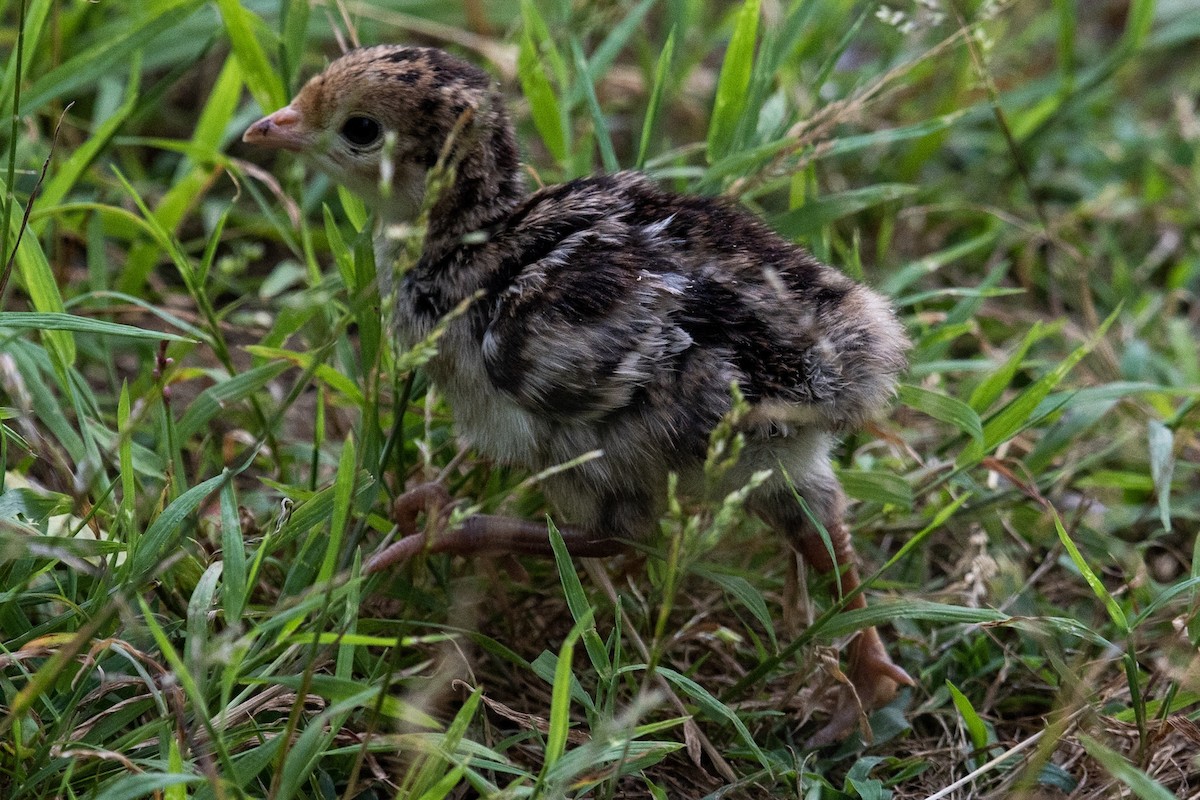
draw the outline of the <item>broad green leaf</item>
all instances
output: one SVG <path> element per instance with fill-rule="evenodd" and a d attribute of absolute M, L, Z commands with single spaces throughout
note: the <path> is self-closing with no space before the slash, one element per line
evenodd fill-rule
<path fill-rule="evenodd" d="M 880 470 L 861 470 L 846 469 L 838 471 L 838 478 L 848 496 L 859 500 L 900 506 L 905 509 L 912 509 L 914 505 L 914 497 L 911 485 L 904 476 Z"/>
<path fill-rule="evenodd" d="M 983 445 L 983 430 L 981 421 L 974 409 L 956 398 L 914 385 L 904 384 L 899 387 L 898 394 L 901 402 L 913 409 L 944 422 L 952 424 L 978 444 Z"/>

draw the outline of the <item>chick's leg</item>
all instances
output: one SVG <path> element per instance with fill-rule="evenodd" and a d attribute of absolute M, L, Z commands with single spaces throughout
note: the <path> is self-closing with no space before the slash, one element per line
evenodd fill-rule
<path fill-rule="evenodd" d="M 893 698 L 899 685 L 916 685 L 905 670 L 891 660 L 876 627 L 862 629 L 849 644 L 847 676 L 851 686 L 844 688 L 833 717 L 806 742 L 811 747 L 821 746 L 840 739 L 851 732 L 863 710 L 882 706 Z M 824 540 L 815 529 L 803 533 L 796 542 L 803 558 L 820 574 L 830 576 L 832 583 L 835 575 L 840 574 L 840 591 L 843 595 L 854 591 L 860 584 L 855 561 L 855 555 L 846 526 L 840 522 L 825 525 L 833 551 L 833 558 Z M 846 609 L 859 609 L 867 606 L 865 595 L 859 594 L 846 604 Z"/>
<path fill-rule="evenodd" d="M 363 571 L 368 574 L 402 564 L 421 552 L 472 555 L 518 554 L 553 556 L 546 523 L 493 515 L 478 514 L 466 518 L 455 528 L 443 529 L 451 504 L 449 496 L 439 484 L 423 484 L 401 495 L 393 505 L 393 514 L 403 538 L 368 559 Z M 580 529 L 564 525 L 559 531 L 571 555 L 578 557 L 605 557 L 625 552 L 625 546 L 620 540 L 612 538 L 597 538 Z M 416 517 L 423 510 L 427 513 L 427 523 L 425 532 L 416 532 Z"/>
<path fill-rule="evenodd" d="M 845 500 L 839 484 L 831 472 L 818 481 L 799 488 L 809 508 L 828 534 L 828 544 L 811 517 L 804 512 L 788 514 L 784 527 L 792 543 L 807 563 L 819 574 L 828 577 L 834 591 L 843 596 L 852 592 L 860 586 L 855 554 L 849 532 L 844 522 Z M 833 717 L 806 743 L 813 748 L 844 738 L 854 727 L 864 710 L 884 705 L 893 698 L 899 685 L 915 685 L 913 679 L 891 659 L 876 628 L 871 626 L 860 631 L 849 644 L 847 676 L 851 685 L 844 688 Z M 847 603 L 846 609 L 859 609 L 867 606 L 865 595 L 859 594 Z"/>

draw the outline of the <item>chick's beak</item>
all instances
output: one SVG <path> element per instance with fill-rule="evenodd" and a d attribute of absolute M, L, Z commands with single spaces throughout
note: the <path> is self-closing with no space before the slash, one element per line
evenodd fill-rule
<path fill-rule="evenodd" d="M 308 131 L 304 123 L 303 115 L 296 109 L 290 105 L 282 108 L 252 124 L 243 135 L 243 142 L 295 151 L 303 150 L 309 143 Z"/>

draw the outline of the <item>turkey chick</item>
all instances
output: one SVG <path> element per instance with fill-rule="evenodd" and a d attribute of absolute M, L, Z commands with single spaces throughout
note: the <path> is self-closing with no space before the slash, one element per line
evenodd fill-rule
<path fill-rule="evenodd" d="M 731 408 L 734 381 L 751 407 L 740 426 L 746 442 L 738 465 L 726 477 L 727 489 L 739 488 L 759 469 L 773 474 L 748 496 L 747 507 L 775 529 L 822 575 L 839 571 L 843 593 L 859 587 L 842 492 L 829 460 L 837 434 L 857 428 L 886 407 L 905 362 L 908 339 L 885 299 L 783 239 L 751 214 L 718 199 L 669 193 L 634 171 L 586 178 L 528 193 L 522 182 L 514 132 L 501 98 L 486 72 L 438 49 L 387 45 L 351 51 L 308 82 L 289 105 L 258 121 L 245 132 L 245 142 L 291 150 L 364 198 L 385 225 L 411 222 L 423 207 L 428 211 L 422 255 L 396 285 L 394 317 L 402 345 L 422 341 L 446 315 L 465 301 L 467 310 L 450 322 L 426 370 L 450 402 L 459 436 L 491 459 L 540 471 L 597 450 L 604 455 L 549 477 L 542 486 L 564 523 L 560 528 L 572 555 L 605 556 L 653 535 L 666 500 L 668 475 L 678 474 L 681 487 L 699 487 L 710 434 Z M 420 552 L 551 554 L 545 523 L 478 514 L 431 539 L 414 533 L 369 561 L 371 571 L 403 561 Z M 913 680 L 889 658 L 876 629 L 867 627 L 851 641 L 848 657 L 851 691 L 811 745 L 838 739 L 855 724 L 861 707 L 880 705 Z M 444 190 L 425 200 L 427 174 L 440 162 L 451 164 Z M 382 238 L 380 274 L 390 274 L 397 249 Z M 380 190 L 384 162 L 391 181 Z M 865 607 L 861 592 L 847 606 Z M 428 488 L 407 498 L 422 503 Z M 830 549 L 812 517 L 828 532 Z"/>

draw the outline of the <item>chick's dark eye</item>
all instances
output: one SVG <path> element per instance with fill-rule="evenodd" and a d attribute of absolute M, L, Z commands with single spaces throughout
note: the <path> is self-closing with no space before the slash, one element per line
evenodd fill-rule
<path fill-rule="evenodd" d="M 351 116 L 343 124 L 340 131 L 342 136 L 352 144 L 360 146 L 371 145 L 382 137 L 382 127 L 377 121 L 363 116 Z"/>

